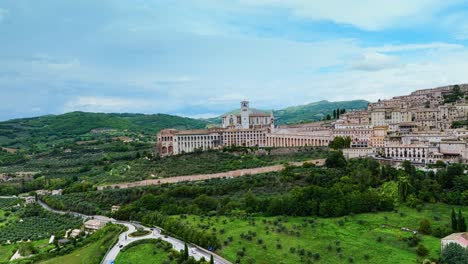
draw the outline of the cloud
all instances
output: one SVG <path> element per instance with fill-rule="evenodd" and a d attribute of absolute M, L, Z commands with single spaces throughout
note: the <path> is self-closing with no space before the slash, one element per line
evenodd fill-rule
<path fill-rule="evenodd" d="M 347 63 L 347 68 L 352 70 L 375 71 L 396 67 L 398 64 L 399 60 L 396 56 L 392 56 L 376 52 L 366 52 L 359 57 Z"/>
<path fill-rule="evenodd" d="M 8 10 L 0 8 L 0 23 L 2 23 L 4 19 L 8 16 L 9 13 Z"/>
<path fill-rule="evenodd" d="M 198 119 L 206 119 L 210 118 L 217 117 L 221 114 L 217 113 L 204 113 L 198 114 L 188 115 L 184 113 L 175 113 L 175 115 L 180 116 L 191 118 Z"/>
<path fill-rule="evenodd" d="M 65 103 L 63 108 L 63 112 L 81 111 L 92 112 L 140 112 L 146 109 L 151 106 L 151 101 L 144 99 L 131 99 L 115 97 L 107 97 L 85 96 L 78 96 Z"/>
<path fill-rule="evenodd" d="M 380 30 L 397 26 L 404 26 L 404 22 L 408 21 L 419 22 L 414 20 L 419 19 L 423 21 L 430 18 L 436 13 L 442 9 L 460 1 L 430 0 L 386 0 L 380 1 L 358 0 L 335 0 L 321 1 L 299 0 L 242 0 L 243 3 L 260 6 L 265 6 L 289 9 L 296 16 L 318 21 L 322 20 L 329 21 L 339 24 L 344 24 L 351 25 L 358 28 L 371 31 Z"/>
<path fill-rule="evenodd" d="M 384 45 L 379 47 L 369 48 L 370 51 L 383 52 L 391 52 L 410 51 L 421 50 L 434 49 L 439 49 L 437 50 L 444 49 L 448 50 L 455 49 L 463 49 L 464 47 L 463 45 L 459 44 L 448 43 L 442 42 L 430 42 L 432 43 L 412 44 L 389 45 Z"/>

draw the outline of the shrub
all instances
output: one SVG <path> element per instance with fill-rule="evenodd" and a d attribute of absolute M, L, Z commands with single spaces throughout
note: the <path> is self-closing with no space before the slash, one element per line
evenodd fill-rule
<path fill-rule="evenodd" d="M 426 219 L 422 219 L 420 222 L 419 227 L 419 232 L 420 232 L 424 234 L 430 234 L 431 232 L 431 225 L 430 221 Z"/>
<path fill-rule="evenodd" d="M 419 244 L 418 248 L 416 250 L 417 255 L 421 257 L 427 256 L 429 252 L 427 248 L 424 245 L 420 244 Z"/>

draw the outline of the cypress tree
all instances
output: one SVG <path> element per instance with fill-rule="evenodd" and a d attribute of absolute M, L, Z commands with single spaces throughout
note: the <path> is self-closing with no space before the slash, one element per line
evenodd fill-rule
<path fill-rule="evenodd" d="M 189 259 L 189 253 L 187 244 L 185 242 L 184 249 L 184 256 L 183 254 L 184 258 L 182 259 L 187 260 Z"/>
<path fill-rule="evenodd" d="M 336 119 L 337 117 L 336 110 L 333 110 L 333 119 Z"/>
<path fill-rule="evenodd" d="M 461 209 L 459 209 L 458 216 L 457 227 L 457 231 L 460 232 L 465 232 L 466 230 L 466 223 L 464 218 L 461 212 Z"/>
<path fill-rule="evenodd" d="M 452 231 L 457 231 L 458 229 L 458 223 L 457 219 L 456 214 L 453 208 L 452 207 L 451 220 Z"/>

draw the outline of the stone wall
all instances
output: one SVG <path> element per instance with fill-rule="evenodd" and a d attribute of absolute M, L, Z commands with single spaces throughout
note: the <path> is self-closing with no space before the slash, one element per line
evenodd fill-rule
<path fill-rule="evenodd" d="M 171 177 L 159 179 L 152 179 L 134 182 L 116 184 L 100 186 L 97 187 L 98 190 L 117 188 L 121 189 L 126 188 L 140 187 L 144 186 L 155 185 L 159 185 L 169 183 L 174 183 L 192 181 L 197 181 L 213 179 L 220 178 L 231 178 L 244 176 L 271 172 L 280 171 L 284 169 L 284 165 L 274 165 L 270 166 L 248 169 L 243 169 L 224 172 L 211 174 L 202 174 L 181 176 Z M 295 166 L 302 166 L 304 162 L 312 163 L 318 166 L 323 166 L 325 163 L 325 159 L 316 159 L 302 162 L 293 162 L 288 164 Z"/>

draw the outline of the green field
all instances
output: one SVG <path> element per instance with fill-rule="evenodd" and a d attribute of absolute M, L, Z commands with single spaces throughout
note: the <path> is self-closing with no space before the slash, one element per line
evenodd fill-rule
<path fill-rule="evenodd" d="M 175 261 L 170 259 L 171 253 L 171 245 L 164 247 L 162 243 L 155 240 L 146 240 L 142 243 L 133 246 L 131 245 L 127 246 L 117 257 L 115 261 L 116 264 L 160 264 L 162 263 L 173 264 L 177 263 Z"/>
<path fill-rule="evenodd" d="M 6 262 L 12 257 L 16 250 L 18 246 L 14 244 L 10 244 L 12 245 L 0 245 L 0 263 L 5 262 Z"/>
<path fill-rule="evenodd" d="M 100 230 L 94 234 L 95 241 L 75 250 L 69 254 L 47 260 L 39 263 L 50 264 L 64 264 L 62 263 L 71 264 L 99 264 L 104 256 L 108 249 L 115 244 L 117 240 L 120 233 L 123 232 L 123 227 L 112 225 L 107 225 L 104 229 Z"/>
<path fill-rule="evenodd" d="M 4 245 L 0 245 L 0 263 L 8 262 L 9 260 L 13 255 L 16 251 L 20 245 L 20 243 L 15 243 L 17 244 Z M 40 253 L 45 252 L 55 247 L 54 246 L 53 244 L 48 244 L 49 239 L 42 239 L 44 240 L 40 240 L 32 242 L 32 244 Z"/>
<path fill-rule="evenodd" d="M 432 228 L 448 226 L 450 222 L 450 212 L 452 207 L 440 204 L 424 206 L 420 213 L 416 210 L 405 207 L 400 208 L 398 212 L 389 212 L 369 213 L 337 218 L 293 217 L 254 217 L 250 218 L 210 217 L 188 216 L 187 220 L 190 224 L 217 233 L 224 245 L 219 254 L 234 262 L 238 259 L 243 263 L 306 263 L 310 261 L 314 263 L 341 263 L 345 262 L 366 263 L 421 263 L 424 258 L 418 257 L 416 253 L 416 247 L 409 247 L 404 239 L 412 236 L 411 232 L 399 230 L 402 226 L 414 230 L 418 230 L 420 220 L 424 218 L 429 219 L 432 224 Z M 421 237 L 421 243 L 430 250 L 427 258 L 437 259 L 440 253 L 440 239 L 432 236 L 424 235 L 417 235 Z M 465 216 L 467 216 L 468 208 L 464 207 Z M 241 233 L 245 234 L 242 239 Z"/>

